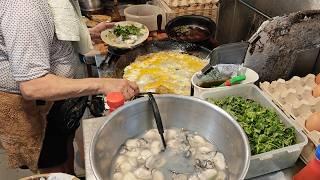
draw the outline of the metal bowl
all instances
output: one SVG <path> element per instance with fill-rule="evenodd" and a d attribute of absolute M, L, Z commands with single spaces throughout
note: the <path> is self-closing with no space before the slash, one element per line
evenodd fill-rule
<path fill-rule="evenodd" d="M 229 180 L 233 180 L 244 179 L 248 169 L 250 161 L 250 150 L 247 138 L 243 130 L 233 118 L 224 111 L 218 107 L 209 103 L 196 98 L 184 96 L 170 95 L 160 95 L 155 97 L 159 107 L 163 122 L 164 128 L 183 128 L 197 132 L 218 147 L 218 150 L 224 154 L 229 172 Z M 104 124 L 96 134 L 90 148 L 90 159 L 93 171 L 97 179 L 110 179 L 113 156 L 115 157 L 119 147 L 128 139 L 142 134 L 148 130 L 156 127 L 153 116 L 152 109 L 147 98 L 143 97 L 128 103 L 107 116 Z"/>

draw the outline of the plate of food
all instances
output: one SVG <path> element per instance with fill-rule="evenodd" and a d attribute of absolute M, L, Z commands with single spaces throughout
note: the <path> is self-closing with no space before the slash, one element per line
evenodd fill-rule
<path fill-rule="evenodd" d="M 112 47 L 118 48 L 121 49 L 129 49 L 134 47 L 142 43 L 147 39 L 149 35 L 149 31 L 147 27 L 141 23 L 129 21 L 124 21 L 120 22 L 117 22 L 112 29 L 108 29 L 102 32 L 101 33 L 101 39 L 107 44 Z"/>

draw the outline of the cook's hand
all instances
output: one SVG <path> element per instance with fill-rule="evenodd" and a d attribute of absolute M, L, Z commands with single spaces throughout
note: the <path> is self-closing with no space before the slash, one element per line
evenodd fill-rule
<path fill-rule="evenodd" d="M 139 91 L 138 85 L 134 82 L 129 81 L 125 79 L 120 79 L 106 78 L 102 80 L 103 82 L 103 87 L 102 91 L 106 94 L 110 92 L 121 92 L 124 96 L 126 100 L 129 100 L 140 92 Z"/>
<path fill-rule="evenodd" d="M 91 37 L 92 40 L 95 44 L 103 42 L 102 41 L 100 35 L 103 30 L 111 28 L 114 26 L 114 23 L 104 22 L 102 22 L 98 24 L 94 27 L 93 28 L 89 28 L 89 30 Z"/>

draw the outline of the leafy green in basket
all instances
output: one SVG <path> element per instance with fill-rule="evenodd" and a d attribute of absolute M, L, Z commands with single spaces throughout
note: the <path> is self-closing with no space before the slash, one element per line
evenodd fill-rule
<path fill-rule="evenodd" d="M 258 103 L 252 100 L 243 98 L 243 97 L 230 96 L 220 100 L 216 100 L 209 98 L 207 100 L 212 103 L 220 107 L 226 111 L 236 119 L 247 135 L 250 143 L 251 153 L 253 155 L 262 153 L 292 145 L 296 143 L 295 132 L 293 127 L 288 128 L 282 123 L 277 114 L 273 111 L 267 108 L 263 107 Z"/>

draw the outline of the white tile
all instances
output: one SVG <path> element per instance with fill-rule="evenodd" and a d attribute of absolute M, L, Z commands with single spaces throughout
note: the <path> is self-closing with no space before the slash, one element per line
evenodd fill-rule
<path fill-rule="evenodd" d="M 3 180 L 15 180 L 20 178 L 27 177 L 32 175 L 32 172 L 28 170 L 12 169 L 8 168 L 7 163 L 7 158 L 6 154 L 0 154 L 0 179 Z"/>

